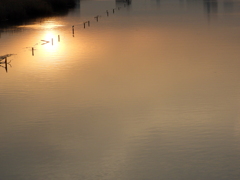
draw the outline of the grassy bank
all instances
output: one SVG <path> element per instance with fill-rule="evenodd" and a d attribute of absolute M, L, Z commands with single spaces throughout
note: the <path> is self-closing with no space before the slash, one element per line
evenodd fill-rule
<path fill-rule="evenodd" d="M 11 22 L 16 21 L 14 22 L 22 21 L 27 19 L 45 16 L 53 15 L 63 11 L 67 11 L 69 8 L 74 7 L 75 3 L 75 0 L 0 0 L 0 23 L 5 21 Z"/>

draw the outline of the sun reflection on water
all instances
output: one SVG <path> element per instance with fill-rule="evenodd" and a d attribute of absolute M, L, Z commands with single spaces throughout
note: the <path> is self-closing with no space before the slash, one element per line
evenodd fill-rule
<path fill-rule="evenodd" d="M 38 21 L 36 24 L 32 24 L 19 26 L 20 28 L 35 29 L 53 29 L 65 26 L 60 23 L 62 22 L 58 22 L 58 21 L 54 19 L 52 20 L 41 21 L 40 24 Z"/>
<path fill-rule="evenodd" d="M 41 39 L 41 45 L 46 53 L 58 52 L 59 51 L 64 49 L 60 49 L 60 47 L 62 48 L 64 47 L 59 45 L 60 38 L 59 40 L 59 35 L 57 34 L 53 31 L 48 31 L 44 34 L 43 35 Z"/>

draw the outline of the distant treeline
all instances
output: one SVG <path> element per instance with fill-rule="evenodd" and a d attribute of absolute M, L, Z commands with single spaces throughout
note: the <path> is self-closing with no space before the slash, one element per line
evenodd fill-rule
<path fill-rule="evenodd" d="M 57 13 L 66 11 L 70 8 L 75 6 L 76 0 L 0 0 L 0 23 L 4 21 L 20 21 L 26 19 L 44 16 L 52 15 Z"/>

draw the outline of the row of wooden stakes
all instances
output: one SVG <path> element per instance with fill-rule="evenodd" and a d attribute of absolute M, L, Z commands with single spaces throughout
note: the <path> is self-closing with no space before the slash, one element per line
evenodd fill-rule
<path fill-rule="evenodd" d="M 83 28 L 86 28 L 86 23 L 89 27 L 90 26 L 90 22 L 89 20 L 82 23 L 83 24 Z M 46 40 L 41 40 L 43 43 L 40 45 L 44 45 L 46 44 L 51 42 Z M 122 8 L 120 7 L 116 7 L 118 8 L 113 8 L 112 11 L 113 15 L 114 14 L 116 9 L 119 10 Z M 98 15 L 93 18 L 96 19 L 97 23 L 98 22 L 100 17 L 102 16 Z M 74 24 L 72 27 L 72 34 L 74 38 L 75 29 L 74 28 Z M 33 47 L 31 48 L 32 52 L 32 56 L 34 56 L 34 54 L 35 48 Z M 109 16 L 109 12 L 107 9 L 106 12 L 107 16 Z M 58 35 L 58 42 L 60 42 L 60 35 Z M 51 40 L 52 46 L 53 44 L 53 37 Z M 126 4 L 124 4 L 124 7 L 126 7 Z"/>
<path fill-rule="evenodd" d="M 83 23 L 83 27 L 86 28 L 86 24 L 88 24 L 89 27 L 90 25 L 90 21 L 86 21 L 84 22 Z M 113 15 L 114 14 L 116 9 L 120 10 L 122 8 L 120 7 L 116 7 L 118 8 L 113 8 L 112 11 Z M 93 18 L 96 19 L 97 23 L 98 22 L 100 17 L 102 16 L 98 15 Z M 74 37 L 74 24 L 72 27 L 72 33 Z M 107 16 L 109 16 L 109 12 L 107 9 L 106 12 Z M 126 7 L 126 4 L 124 4 L 124 7 Z"/>
<path fill-rule="evenodd" d="M 11 66 L 11 61 L 12 60 L 8 61 L 7 57 L 14 55 L 15 54 L 6 54 L 8 55 L 0 56 L 0 67 L 4 68 L 6 71 L 7 73 L 8 69 L 8 65 Z M 41 46 L 42 45 L 43 45 L 47 44 L 51 42 L 52 45 L 54 45 L 54 41 L 52 37 L 51 41 L 47 40 L 41 40 L 42 42 Z M 83 24 L 83 28 L 86 28 L 86 24 L 88 26 L 90 26 L 90 21 L 86 21 L 81 24 Z M 113 15 L 115 12 L 115 10 L 119 10 L 122 8 L 120 7 L 116 7 L 118 8 L 113 8 L 112 11 Z M 100 17 L 102 16 L 98 15 L 93 18 L 98 22 Z M 33 57 L 34 55 L 34 51 L 37 50 L 33 47 L 31 47 L 32 55 Z M 74 24 L 72 27 L 72 34 L 74 38 Z M 105 12 L 107 16 L 109 16 L 109 12 L 107 9 L 106 12 Z M 58 35 L 58 42 L 60 42 L 60 35 Z M 126 5 L 128 4 L 124 4 L 124 7 L 128 6 Z"/>

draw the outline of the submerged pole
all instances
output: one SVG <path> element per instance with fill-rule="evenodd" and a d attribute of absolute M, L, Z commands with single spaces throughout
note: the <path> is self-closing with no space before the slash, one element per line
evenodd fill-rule
<path fill-rule="evenodd" d="M 108 10 L 106 10 L 107 16 L 109 16 L 109 14 Z"/>
<path fill-rule="evenodd" d="M 74 24 L 72 27 L 72 33 L 74 36 Z"/>
<path fill-rule="evenodd" d="M 7 57 L 5 57 L 5 67 L 6 73 L 8 70 L 7 61 Z"/>
<path fill-rule="evenodd" d="M 97 21 L 98 23 L 98 17 L 100 16 L 96 16 L 94 17 Z"/>
<path fill-rule="evenodd" d="M 87 21 L 88 25 L 89 27 L 90 25 L 90 21 Z"/>
<path fill-rule="evenodd" d="M 60 35 L 58 35 L 58 42 L 60 42 Z"/>
<path fill-rule="evenodd" d="M 34 56 L 34 48 L 32 46 L 32 56 Z"/>

